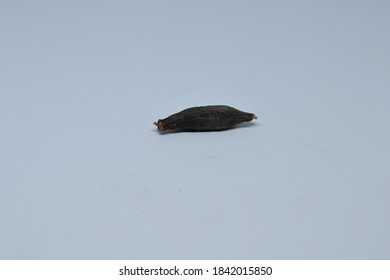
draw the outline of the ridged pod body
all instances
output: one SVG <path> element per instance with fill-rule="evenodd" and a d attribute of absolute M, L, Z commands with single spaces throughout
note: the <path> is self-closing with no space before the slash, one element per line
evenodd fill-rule
<path fill-rule="evenodd" d="M 232 107 L 224 105 L 213 105 L 211 106 L 202 106 L 189 108 L 163 119 L 159 119 L 155 124 L 160 132 L 168 130 L 191 131 L 212 131 L 225 130 L 243 122 L 248 122 L 257 119 L 256 115 L 251 113 L 243 112 Z"/>

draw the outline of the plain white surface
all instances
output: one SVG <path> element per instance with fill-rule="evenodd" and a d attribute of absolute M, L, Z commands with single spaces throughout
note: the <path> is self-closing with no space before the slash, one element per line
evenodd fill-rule
<path fill-rule="evenodd" d="M 1 62 L 0 67 L 0 173 L 0 258 L 5 259 L 374 259 L 390 259 L 389 178 L 390 136 L 389 124 L 390 80 L 390 4 L 386 1 L 213 1 L 3 1 L 0 5 Z M 251 125 L 217 133 L 180 133 L 160 135 L 152 122 L 188 107 L 223 103 L 255 114 L 260 118 Z"/>

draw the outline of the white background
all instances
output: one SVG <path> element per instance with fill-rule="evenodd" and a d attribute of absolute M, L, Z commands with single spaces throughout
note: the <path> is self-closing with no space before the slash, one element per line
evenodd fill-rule
<path fill-rule="evenodd" d="M 375 259 L 390 258 L 390 187 L 389 170 L 390 146 L 389 110 L 390 96 L 390 1 L 206 1 L 0 1 L 0 8 L 0 248 L 0 259 Z M 259 116 L 253 124 L 222 132 L 158 134 L 152 122 L 188 107 L 212 104 L 226 104 Z"/>
<path fill-rule="evenodd" d="M 0 260 L 0 276 L 6 280 L 35 279 L 50 280 L 54 278 L 60 280 L 77 279 L 94 279 L 98 280 L 115 279 L 164 279 L 171 280 L 178 279 L 219 280 L 228 278 L 233 280 L 242 279 L 258 279 L 279 280 L 294 279 L 306 280 L 317 279 L 321 280 L 336 279 L 365 279 L 388 280 L 390 276 L 389 260 L 222 260 L 92 260 Z M 261 275 L 262 270 L 267 273 Z"/>

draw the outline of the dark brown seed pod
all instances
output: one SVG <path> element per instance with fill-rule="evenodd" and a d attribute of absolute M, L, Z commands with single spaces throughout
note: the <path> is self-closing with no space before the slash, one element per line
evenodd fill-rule
<path fill-rule="evenodd" d="M 225 130 L 231 128 L 239 123 L 252 121 L 253 119 L 257 119 L 255 114 L 240 111 L 232 107 L 223 105 L 214 105 L 210 106 L 192 107 L 172 115 L 164 119 L 160 119 L 156 122 L 154 122 L 160 132 L 168 130 L 193 131 L 212 131 Z"/>

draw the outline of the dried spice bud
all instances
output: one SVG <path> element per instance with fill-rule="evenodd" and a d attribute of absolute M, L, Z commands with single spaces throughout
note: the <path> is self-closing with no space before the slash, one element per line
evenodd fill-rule
<path fill-rule="evenodd" d="M 212 131 L 225 130 L 231 128 L 239 123 L 252 121 L 253 119 L 257 119 L 255 114 L 243 112 L 229 106 L 221 105 L 214 105 L 212 106 L 205 106 L 188 108 L 178 113 L 172 115 L 164 119 L 160 119 L 156 122 L 154 122 L 160 132 L 174 129 L 184 131 Z"/>

